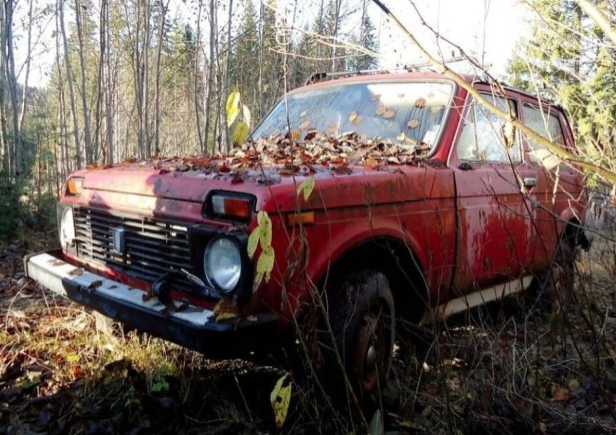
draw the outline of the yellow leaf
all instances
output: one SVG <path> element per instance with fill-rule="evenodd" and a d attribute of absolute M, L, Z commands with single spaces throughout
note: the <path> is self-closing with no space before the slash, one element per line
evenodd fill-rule
<path fill-rule="evenodd" d="M 80 358 L 79 355 L 75 354 L 68 354 L 66 357 L 66 361 L 72 364 L 76 363 L 78 362 Z"/>
<path fill-rule="evenodd" d="M 251 112 L 248 106 L 244 105 L 242 106 L 244 122 L 246 123 L 249 128 L 251 124 Z"/>
<path fill-rule="evenodd" d="M 232 320 L 238 317 L 237 313 L 227 312 L 226 313 L 222 313 L 215 318 L 216 322 L 221 322 L 225 321 Z"/>
<path fill-rule="evenodd" d="M 243 143 L 248 138 L 249 134 L 249 128 L 247 124 L 243 121 L 239 121 L 234 127 L 232 131 L 232 141 L 234 145 Z"/>
<path fill-rule="evenodd" d="M 251 233 L 248 239 L 247 248 L 248 257 L 252 259 L 255 253 L 257 245 L 259 241 L 260 237 L 260 226 L 257 226 Z"/>
<path fill-rule="evenodd" d="M 234 318 L 238 317 L 238 310 L 233 301 L 229 299 L 221 299 L 215 306 L 213 311 L 216 321 L 216 322 L 234 319 Z"/>
<path fill-rule="evenodd" d="M 297 192 L 296 192 L 298 196 L 303 193 L 303 197 L 306 202 L 310 197 L 313 191 L 315 184 L 315 178 L 314 176 L 305 180 L 299 184 L 297 188 Z"/>
<path fill-rule="evenodd" d="M 227 124 L 229 126 L 231 126 L 239 114 L 240 112 L 240 93 L 236 91 L 231 93 L 230 93 L 228 97 L 226 102 Z"/>
<path fill-rule="evenodd" d="M 424 429 L 424 427 L 418 424 L 411 420 L 406 420 L 399 423 L 402 427 L 410 429 L 423 431 Z"/>
<path fill-rule="evenodd" d="M 271 220 L 266 212 L 260 211 L 257 216 L 260 230 L 260 245 L 263 251 L 271 247 L 272 235 L 272 224 Z"/>
<path fill-rule="evenodd" d="M 257 276 L 260 275 L 268 282 L 270 278 L 270 274 L 273 269 L 275 256 L 274 257 L 274 252 L 273 247 L 269 246 L 263 249 L 259 257 L 256 268 Z"/>
<path fill-rule="evenodd" d="M 270 395 L 270 400 L 274 414 L 276 426 L 281 429 L 286 419 L 286 418 L 290 402 L 292 390 L 292 384 L 289 382 L 287 386 L 283 386 L 289 374 L 284 374 L 277 382 Z"/>

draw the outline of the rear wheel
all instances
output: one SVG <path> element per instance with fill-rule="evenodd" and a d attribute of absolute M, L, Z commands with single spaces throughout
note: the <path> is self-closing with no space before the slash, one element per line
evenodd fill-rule
<path fill-rule="evenodd" d="M 570 306 L 573 295 L 575 278 L 575 261 L 576 253 L 575 242 L 565 235 L 563 235 L 560 240 L 557 250 L 549 267 L 541 276 L 535 278 L 531 286 L 532 292 L 540 304 L 552 312 L 558 312 L 563 313 L 567 312 Z"/>
<path fill-rule="evenodd" d="M 393 297 L 387 280 L 382 273 L 374 271 L 362 271 L 348 275 L 336 289 L 327 293 L 327 314 L 331 331 L 321 331 L 326 371 L 331 380 L 337 379 L 340 385 L 340 365 L 336 356 L 337 351 L 352 387 L 362 407 L 368 407 L 378 404 L 378 400 L 387 378 L 391 365 L 395 332 L 395 315 Z M 332 334 L 335 342 L 332 346 Z"/>

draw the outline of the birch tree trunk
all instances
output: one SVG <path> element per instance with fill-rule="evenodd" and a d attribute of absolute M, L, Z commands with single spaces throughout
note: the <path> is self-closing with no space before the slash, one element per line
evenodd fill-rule
<path fill-rule="evenodd" d="M 65 29 L 63 0 L 57 0 L 57 6 L 59 25 L 63 42 L 64 57 L 66 72 L 67 76 L 66 76 L 69 92 L 70 103 L 73 126 L 73 133 L 75 144 L 75 150 L 77 169 L 81 169 L 83 165 L 82 153 L 80 143 L 80 138 L 78 120 L 77 118 L 74 85 L 74 76 L 71 68 L 69 55 L 68 42 Z"/>
<path fill-rule="evenodd" d="M 160 140 L 159 136 L 160 126 L 160 79 L 161 69 L 160 67 L 163 42 L 166 23 L 166 15 L 169 5 L 170 0 L 168 0 L 162 7 L 160 29 L 159 28 L 156 64 L 155 89 L 155 103 L 154 132 L 154 155 L 160 155 Z M 201 6 L 201 2 L 199 2 L 199 13 Z"/>
<path fill-rule="evenodd" d="M 79 47 L 80 78 L 81 84 L 81 98 L 84 122 L 84 136 L 85 148 L 86 164 L 93 164 L 93 151 L 92 147 L 90 128 L 90 117 L 89 108 L 87 102 L 86 71 L 86 66 L 84 54 L 86 47 L 84 43 L 83 30 L 83 25 L 81 17 L 81 5 L 79 0 L 75 0 L 75 17 Z"/>
<path fill-rule="evenodd" d="M 5 0 L 4 6 L 5 8 L 5 34 L 3 50 L 6 54 L 5 60 L 9 95 L 11 103 L 13 135 L 12 146 L 9 146 L 9 154 L 11 155 L 12 165 L 9 172 L 13 176 L 18 176 L 21 171 L 21 151 L 22 141 L 19 126 L 18 119 L 19 110 L 17 94 L 17 84 L 15 70 L 15 65 L 13 41 L 13 24 L 14 0 Z"/>
<path fill-rule="evenodd" d="M 10 176 L 12 164 L 11 157 L 11 153 L 8 136 L 8 131 L 7 120 L 5 110 L 5 101 L 4 101 L 6 77 L 6 53 L 5 49 L 6 45 L 6 23 L 4 6 L 0 4 L 0 153 L 2 157 L 2 167 L 5 175 Z"/>

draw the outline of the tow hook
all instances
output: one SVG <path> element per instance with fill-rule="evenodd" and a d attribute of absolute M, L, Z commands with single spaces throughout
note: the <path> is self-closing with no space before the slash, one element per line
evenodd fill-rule
<path fill-rule="evenodd" d="M 162 304 L 168 305 L 172 301 L 170 295 L 170 287 L 168 282 L 169 274 L 165 274 L 156 279 L 156 280 L 152 285 L 152 293 L 159 299 Z"/>

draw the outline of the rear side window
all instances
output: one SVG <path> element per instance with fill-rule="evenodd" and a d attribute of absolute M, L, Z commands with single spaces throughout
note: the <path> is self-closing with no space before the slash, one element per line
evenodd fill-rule
<path fill-rule="evenodd" d="M 477 103 L 473 102 L 467 113 L 463 129 L 458 142 L 457 153 L 460 160 L 482 162 L 509 163 L 521 161 L 521 155 L 519 141 L 516 133 L 506 122 Z M 515 102 L 496 96 L 485 94 L 484 96 L 501 110 L 507 112 L 511 111 L 516 116 L 516 107 Z"/>
<path fill-rule="evenodd" d="M 563 130 L 557 111 L 541 110 L 536 107 L 525 104 L 523 107 L 523 118 L 525 125 L 532 129 L 550 141 L 559 145 L 565 148 L 565 142 Z M 541 165 L 550 170 L 554 169 L 562 163 L 561 159 L 552 153 L 545 147 L 534 140 L 526 137 L 529 149 L 529 156 L 532 163 Z"/>

